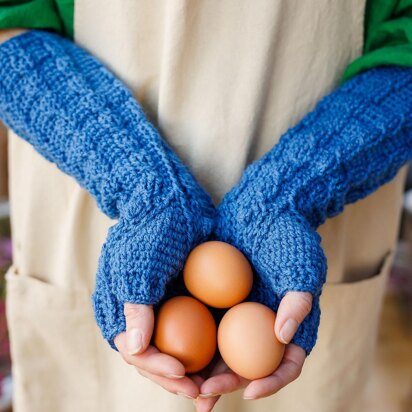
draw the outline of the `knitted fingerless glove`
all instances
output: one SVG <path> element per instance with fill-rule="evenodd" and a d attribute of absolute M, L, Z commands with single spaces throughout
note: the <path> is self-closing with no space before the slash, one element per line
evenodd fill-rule
<path fill-rule="evenodd" d="M 0 46 L 0 116 L 8 126 L 29 143 L 42 155 L 76 180 L 93 195 L 102 211 L 118 221 L 110 230 L 100 258 L 93 301 L 96 318 L 104 336 L 112 346 L 114 337 L 126 328 L 123 307 L 124 302 L 150 304 L 158 303 L 164 295 L 167 283 L 179 273 L 190 250 L 207 238 L 211 230 L 215 211 L 211 200 L 149 122 L 140 107 L 126 87 L 92 56 L 74 44 L 58 36 L 44 32 L 33 31 L 15 37 Z"/>
<path fill-rule="evenodd" d="M 320 317 L 319 298 L 327 270 L 326 259 L 320 244 L 321 239 L 316 230 L 326 219 L 342 212 L 345 204 L 354 202 L 366 196 L 395 176 L 400 167 L 412 157 L 412 68 L 384 67 L 370 70 L 352 79 L 325 98 L 295 127 L 286 132 L 281 138 L 278 144 L 261 159 L 248 167 L 239 183 L 227 194 L 218 208 L 218 226 L 216 232 L 219 238 L 234 245 L 244 252 L 254 266 L 257 276 L 250 299 L 264 303 L 276 310 L 282 297 L 289 291 L 308 291 L 314 296 L 313 308 L 296 333 L 293 342 L 301 346 L 309 354 L 315 344 Z"/>

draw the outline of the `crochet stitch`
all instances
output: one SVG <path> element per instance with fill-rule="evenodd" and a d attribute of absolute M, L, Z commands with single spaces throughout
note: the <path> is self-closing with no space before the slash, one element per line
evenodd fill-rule
<path fill-rule="evenodd" d="M 321 239 L 316 230 L 326 219 L 342 212 L 345 205 L 363 198 L 394 177 L 399 169 L 412 157 L 412 69 L 397 67 L 380 67 L 358 75 L 327 96 L 296 126 L 285 133 L 277 145 L 262 158 L 248 167 L 240 181 L 224 198 L 218 209 L 217 237 L 238 247 L 251 261 L 257 274 L 250 298 L 263 303 L 276 310 L 283 296 L 289 291 L 308 291 L 314 298 L 312 311 L 299 328 L 293 340 L 309 354 L 315 344 L 320 317 L 319 298 L 327 270 L 326 259 L 320 244 Z"/>
<path fill-rule="evenodd" d="M 53 34 L 39 31 L 31 31 L 11 39 L 0 46 L 0 116 L 8 126 L 29 143 L 42 155 L 76 180 L 93 195 L 102 211 L 119 222 L 110 229 L 100 257 L 93 301 L 96 319 L 103 335 L 114 348 L 113 338 L 125 329 L 124 302 L 155 304 L 163 297 L 167 283 L 179 273 L 190 250 L 207 239 L 212 229 L 215 210 L 210 198 L 145 117 L 142 109 L 124 85 L 93 57 L 73 43 Z"/>

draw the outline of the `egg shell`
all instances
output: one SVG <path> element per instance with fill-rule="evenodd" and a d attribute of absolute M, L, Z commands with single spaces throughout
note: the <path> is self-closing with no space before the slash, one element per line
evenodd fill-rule
<path fill-rule="evenodd" d="M 221 355 L 226 364 L 237 374 L 249 380 L 253 380 L 265 377 L 273 373 L 279 365 L 284 355 L 285 345 L 277 340 L 274 330 L 276 315 L 271 309 L 262 304 L 251 302 L 246 302 L 237 305 L 230 309 L 224 316 L 219 324 L 218 333 L 218 347 Z"/>
<path fill-rule="evenodd" d="M 253 271 L 247 259 L 240 251 L 230 244 L 218 241 L 210 241 L 202 244 L 193 249 L 189 255 L 183 270 L 184 282 L 188 290 L 193 296 L 210 306 L 217 308 L 227 308 L 236 305 L 245 299 L 250 292 L 253 281 Z"/>
<path fill-rule="evenodd" d="M 184 366 L 187 374 L 199 371 L 205 367 L 212 359 L 216 351 L 216 325 L 213 317 L 205 305 L 191 297 L 183 296 L 179 296 L 166 301 L 160 308 L 156 316 L 155 323 L 153 343 L 161 352 L 171 355 L 180 361 Z"/>

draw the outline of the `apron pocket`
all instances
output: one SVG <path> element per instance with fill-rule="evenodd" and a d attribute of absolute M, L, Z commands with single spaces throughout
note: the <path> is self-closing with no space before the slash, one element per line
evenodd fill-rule
<path fill-rule="evenodd" d="M 383 260 L 380 270 L 376 275 L 360 281 L 336 284 L 326 284 L 321 299 L 321 325 L 319 333 L 319 342 L 313 355 L 308 360 L 319 381 L 315 383 L 315 388 L 319 395 L 325 399 L 325 405 L 321 410 L 332 412 L 336 411 L 353 412 L 365 410 L 362 403 L 368 378 L 373 360 L 382 305 L 385 288 L 395 253 L 391 251 L 387 253 Z M 313 411 L 320 411 L 313 403 Z"/>
<path fill-rule="evenodd" d="M 16 412 L 79 411 L 94 411 L 97 397 L 97 386 L 95 346 L 95 324 L 92 311 L 90 296 L 83 291 L 68 291 L 30 276 L 19 274 L 13 266 L 6 273 L 7 291 L 7 314 L 13 362 L 14 406 Z"/>

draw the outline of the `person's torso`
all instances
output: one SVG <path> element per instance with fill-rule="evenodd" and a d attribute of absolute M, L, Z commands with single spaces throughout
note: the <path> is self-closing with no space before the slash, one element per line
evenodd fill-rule
<path fill-rule="evenodd" d="M 324 95 L 337 86 L 345 67 L 362 52 L 364 1 L 319 0 L 315 2 L 292 0 L 217 0 L 127 0 L 121 1 L 75 0 L 75 40 L 108 65 L 132 90 L 162 134 L 217 202 L 238 180 L 247 165 L 270 149 L 286 129 L 296 124 Z M 9 317 L 11 324 L 17 410 L 106 411 L 125 411 L 133 405 L 139 410 L 162 411 L 192 411 L 192 403 L 170 394 L 136 374 L 101 338 L 94 321 L 89 296 L 93 289 L 97 262 L 109 226 L 114 223 L 99 211 L 90 195 L 73 180 L 37 154 L 32 147 L 11 133 L 9 156 L 14 262 L 8 281 Z M 347 207 L 341 215 L 328 221 L 320 229 L 329 266 L 327 282 L 321 300 L 323 314 L 317 346 L 307 362 L 301 378 L 275 396 L 256 402 L 242 402 L 240 391 L 223 397 L 215 410 L 242 412 L 283 410 L 294 411 L 358 411 L 369 360 L 365 355 L 371 353 L 385 277 L 388 273 L 397 230 L 404 174 L 400 173 L 396 179 L 362 201 Z M 366 281 L 346 283 L 369 277 Z"/>
<path fill-rule="evenodd" d="M 163 136 L 188 166 L 217 203 L 238 180 L 247 165 L 260 157 L 276 143 L 283 132 L 298 122 L 322 97 L 339 84 L 343 72 L 349 63 L 362 53 L 364 2 L 355 1 L 323 0 L 315 2 L 257 0 L 196 1 L 184 0 L 156 1 L 150 0 L 101 2 L 97 0 L 76 0 L 74 27 L 76 41 L 100 59 L 129 86 Z M 97 260 L 108 227 L 113 223 L 98 210 L 92 198 L 72 180 L 42 158 L 21 139 L 12 139 L 10 157 L 15 262 L 26 273 L 32 273 L 75 288 L 83 281 L 92 291 Z M 399 178 L 367 199 L 347 208 L 342 215 L 329 221 L 320 229 L 329 263 L 329 281 L 337 281 L 347 278 L 364 276 L 363 270 L 374 272 L 393 243 L 396 235 L 402 182 Z M 386 222 L 384 228 L 376 222 Z M 361 247 L 367 242 L 368 248 Z"/>

